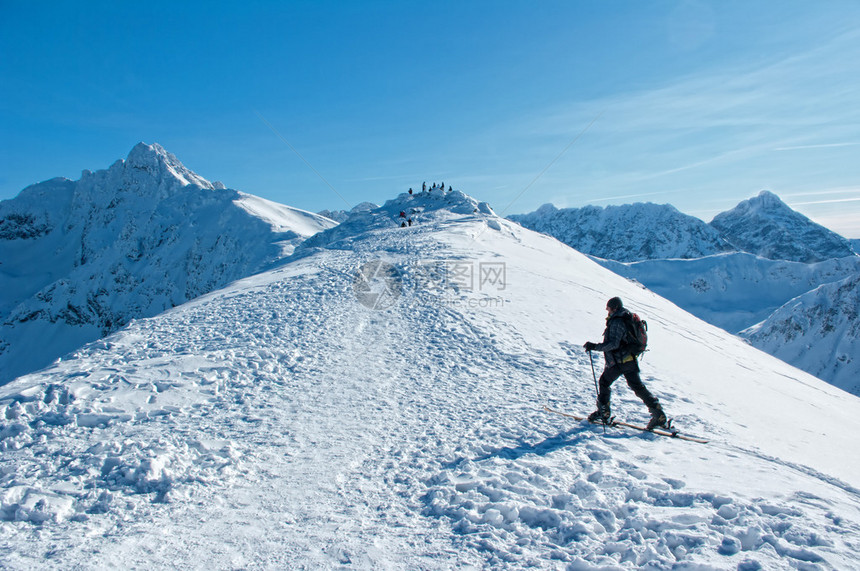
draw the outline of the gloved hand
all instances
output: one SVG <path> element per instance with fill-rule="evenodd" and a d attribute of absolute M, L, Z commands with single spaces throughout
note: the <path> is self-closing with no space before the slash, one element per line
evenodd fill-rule
<path fill-rule="evenodd" d="M 586 342 L 584 345 L 585 350 L 589 352 L 593 351 L 596 346 L 596 344 L 591 342 Z"/>

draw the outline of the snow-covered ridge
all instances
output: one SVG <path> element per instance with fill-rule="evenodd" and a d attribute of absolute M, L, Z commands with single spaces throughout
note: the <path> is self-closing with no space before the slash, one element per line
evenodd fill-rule
<path fill-rule="evenodd" d="M 0 203 L 0 384 L 48 363 L 66 353 L 121 327 L 132 319 L 153 315 L 254 272 L 289 254 L 306 237 L 335 224 L 325 218 L 224 188 L 221 183 L 212 183 L 184 167 L 178 159 L 158 145 L 140 144 L 133 147 L 126 160 L 117 161 L 108 170 L 84 171 L 80 180 L 55 179 L 28 187 L 15 198 Z"/>
<path fill-rule="evenodd" d="M 547 234 L 580 251 L 597 257 L 625 262 L 652 259 L 681 258 L 685 259 L 696 258 L 732 250 L 733 248 L 702 220 L 682 213 L 670 205 L 659 205 L 651 203 L 638 203 L 630 205 L 557 209 L 549 203 L 529 214 L 515 215 L 507 217 L 530 229 Z"/>
<path fill-rule="evenodd" d="M 313 236 L 302 244 L 300 249 L 306 252 L 318 247 L 332 247 L 349 248 L 356 238 L 367 232 L 386 228 L 413 227 L 418 228 L 433 222 L 454 221 L 476 216 L 492 219 L 498 218 L 488 203 L 479 201 L 460 191 L 441 191 L 439 188 L 412 194 L 404 193 L 380 206 L 372 209 L 362 208 L 353 209 L 347 218 L 331 229 Z M 490 224 L 498 226 L 500 222 L 493 220 Z"/>
<path fill-rule="evenodd" d="M 733 209 L 718 215 L 709 223 L 729 242 L 738 249 L 771 259 L 787 260 L 808 263 L 855 255 L 848 240 L 814 222 L 792 209 L 771 192 L 763 191 L 757 196 L 741 202 Z"/>
<path fill-rule="evenodd" d="M 860 401 L 740 341 L 556 241 L 485 213 L 432 211 L 410 228 L 397 227 L 398 208 L 372 230 L 355 223 L 352 234 L 289 259 L 276 268 L 233 283 L 153 318 L 139 320 L 69 359 L 0 388 L 0 543 L 12 569 L 40 569 L 48 562 L 63 567 L 195 568 L 384 568 L 727 569 L 857 569 L 860 525 L 860 458 L 832 451 L 853 449 L 860 426 Z M 642 364 L 643 377 L 681 429 L 711 439 L 707 445 L 573 422 L 541 411 L 543 405 L 586 414 L 595 401 L 591 364 L 580 343 L 601 336 L 606 299 L 613 294 L 648 320 L 651 350 Z M 504 262 L 507 277 L 486 305 L 488 290 L 445 287 L 428 296 L 416 262 L 465 266 Z M 374 312 L 352 294 L 357 267 L 381 258 L 400 269 L 405 287 L 396 305 Z M 614 412 L 624 419 L 641 421 L 648 412 L 621 382 L 613 394 Z"/>
<path fill-rule="evenodd" d="M 755 346 L 843 389 L 856 395 L 860 395 L 860 271 L 855 271 L 851 277 L 832 283 L 824 284 L 788 302 L 759 323 L 740 333 Z M 823 346 L 828 346 L 828 351 L 817 350 Z"/>

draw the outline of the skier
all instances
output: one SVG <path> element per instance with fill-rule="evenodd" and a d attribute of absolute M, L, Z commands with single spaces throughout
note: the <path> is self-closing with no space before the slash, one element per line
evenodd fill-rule
<path fill-rule="evenodd" d="M 650 430 L 659 427 L 667 427 L 667 418 L 657 398 L 652 395 L 641 381 L 637 359 L 629 350 L 626 341 L 629 331 L 624 319 L 631 313 L 623 306 L 622 300 L 618 297 L 612 297 L 607 303 L 608 316 L 603 343 L 585 342 L 584 347 L 587 352 L 600 351 L 604 353 L 605 367 L 599 379 L 599 390 L 597 400 L 597 410 L 587 417 L 590 423 L 609 423 L 611 418 L 610 406 L 611 384 L 623 374 L 628 385 L 647 406 L 652 416 L 646 428 Z"/>

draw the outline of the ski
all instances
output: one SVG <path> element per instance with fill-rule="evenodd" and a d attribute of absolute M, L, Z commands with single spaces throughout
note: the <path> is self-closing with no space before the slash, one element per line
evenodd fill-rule
<path fill-rule="evenodd" d="M 629 423 L 615 420 L 613 417 L 610 423 L 605 425 L 594 423 L 595 425 L 599 425 L 613 427 L 624 427 L 641 431 L 648 432 L 662 436 L 700 443 L 704 444 L 710 441 L 697 437 L 681 434 L 676 428 L 664 429 L 656 428 L 650 431 L 644 426 Z M 552 409 L 545 405 L 544 410 L 561 416 L 579 421 L 587 420 L 588 418 Z"/>

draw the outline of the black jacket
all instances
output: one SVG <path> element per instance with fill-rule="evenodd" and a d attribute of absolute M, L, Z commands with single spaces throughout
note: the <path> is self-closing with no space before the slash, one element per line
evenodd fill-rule
<path fill-rule="evenodd" d="M 626 342 L 628 329 L 625 318 L 631 314 L 627 309 L 622 307 L 613 314 L 607 318 L 607 326 L 604 332 L 604 338 L 603 343 L 597 344 L 593 350 L 604 352 L 606 366 L 610 367 L 628 360 L 631 355 L 630 351 L 626 349 L 629 344 Z"/>

